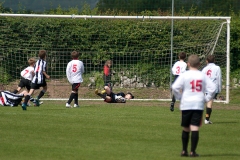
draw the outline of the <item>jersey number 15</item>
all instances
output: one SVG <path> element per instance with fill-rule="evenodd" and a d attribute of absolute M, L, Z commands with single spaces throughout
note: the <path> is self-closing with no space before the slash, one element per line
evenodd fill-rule
<path fill-rule="evenodd" d="M 202 90 L 202 80 L 193 80 L 189 83 L 191 84 L 192 92 L 201 92 Z"/>

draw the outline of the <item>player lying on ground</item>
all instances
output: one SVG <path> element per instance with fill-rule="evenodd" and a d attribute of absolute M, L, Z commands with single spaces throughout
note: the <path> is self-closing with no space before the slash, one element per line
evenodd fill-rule
<path fill-rule="evenodd" d="M 103 91 L 100 94 L 96 88 L 95 93 L 95 94 L 99 96 L 104 99 L 105 102 L 110 103 L 126 103 L 126 100 L 134 99 L 134 96 L 129 92 L 125 94 L 122 92 L 116 94 L 112 92 L 110 87 L 106 86 L 105 86 Z"/>
<path fill-rule="evenodd" d="M 9 91 L 6 91 L 0 90 L 0 105 L 5 106 L 9 106 L 13 107 L 14 106 L 18 106 L 21 102 L 24 97 L 29 93 L 26 91 L 25 90 L 18 94 L 13 93 Z"/>

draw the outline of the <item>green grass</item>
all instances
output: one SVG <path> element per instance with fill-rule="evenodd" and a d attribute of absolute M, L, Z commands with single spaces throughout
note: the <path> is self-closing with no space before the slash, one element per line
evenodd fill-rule
<path fill-rule="evenodd" d="M 80 101 L 81 108 L 66 109 L 64 101 L 57 102 L 51 101 L 44 101 L 44 104 L 39 107 L 28 107 L 28 111 L 22 111 L 21 107 L 0 107 L 0 158 L 6 160 L 25 160 L 29 159 L 40 160 L 55 160 L 67 159 L 86 160 L 153 160 L 180 159 L 181 139 L 180 114 L 177 107 L 173 113 L 169 111 L 169 103 L 155 102 L 140 102 L 132 101 L 125 104 L 107 104 L 101 101 L 94 102 Z M 215 108 L 212 114 L 213 125 L 203 125 L 200 129 L 200 137 L 197 151 L 200 155 L 199 159 L 233 159 L 240 159 L 239 145 L 240 139 L 240 120 L 239 116 L 240 112 L 240 107 L 236 106 L 235 103 L 226 105 L 214 103 Z"/>

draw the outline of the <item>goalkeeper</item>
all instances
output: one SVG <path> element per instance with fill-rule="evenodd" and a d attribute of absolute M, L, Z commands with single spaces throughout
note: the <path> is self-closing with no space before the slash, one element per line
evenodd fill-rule
<path fill-rule="evenodd" d="M 99 94 L 98 89 L 95 90 L 95 94 L 99 96 L 104 99 L 105 102 L 110 103 L 126 103 L 126 100 L 134 99 L 134 95 L 133 97 L 132 93 L 129 92 L 125 94 L 122 92 L 116 94 L 112 92 L 110 87 L 109 86 L 105 86 L 103 91 L 100 93 Z"/>

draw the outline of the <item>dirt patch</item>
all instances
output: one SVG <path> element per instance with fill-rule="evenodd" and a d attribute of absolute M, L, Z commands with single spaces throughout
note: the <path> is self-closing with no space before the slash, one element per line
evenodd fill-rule
<path fill-rule="evenodd" d="M 124 88 L 114 87 L 113 90 L 114 93 L 122 92 L 127 93 L 125 92 L 130 92 L 134 95 L 136 99 L 169 99 L 170 97 L 170 91 L 166 90 L 167 89 L 151 88 Z M 71 86 L 69 83 L 60 81 L 52 80 L 48 82 L 47 81 L 48 89 L 43 98 L 68 98 L 71 92 Z M 79 98 L 88 99 L 98 98 L 94 93 L 94 92 L 96 88 L 92 87 L 87 87 L 81 86 L 79 89 Z M 15 82 L 5 86 L 6 90 L 12 91 L 17 88 L 18 82 Z M 41 89 L 34 91 L 34 96 L 38 95 L 41 90 Z M 99 88 L 97 89 L 101 90 L 104 88 Z"/>

